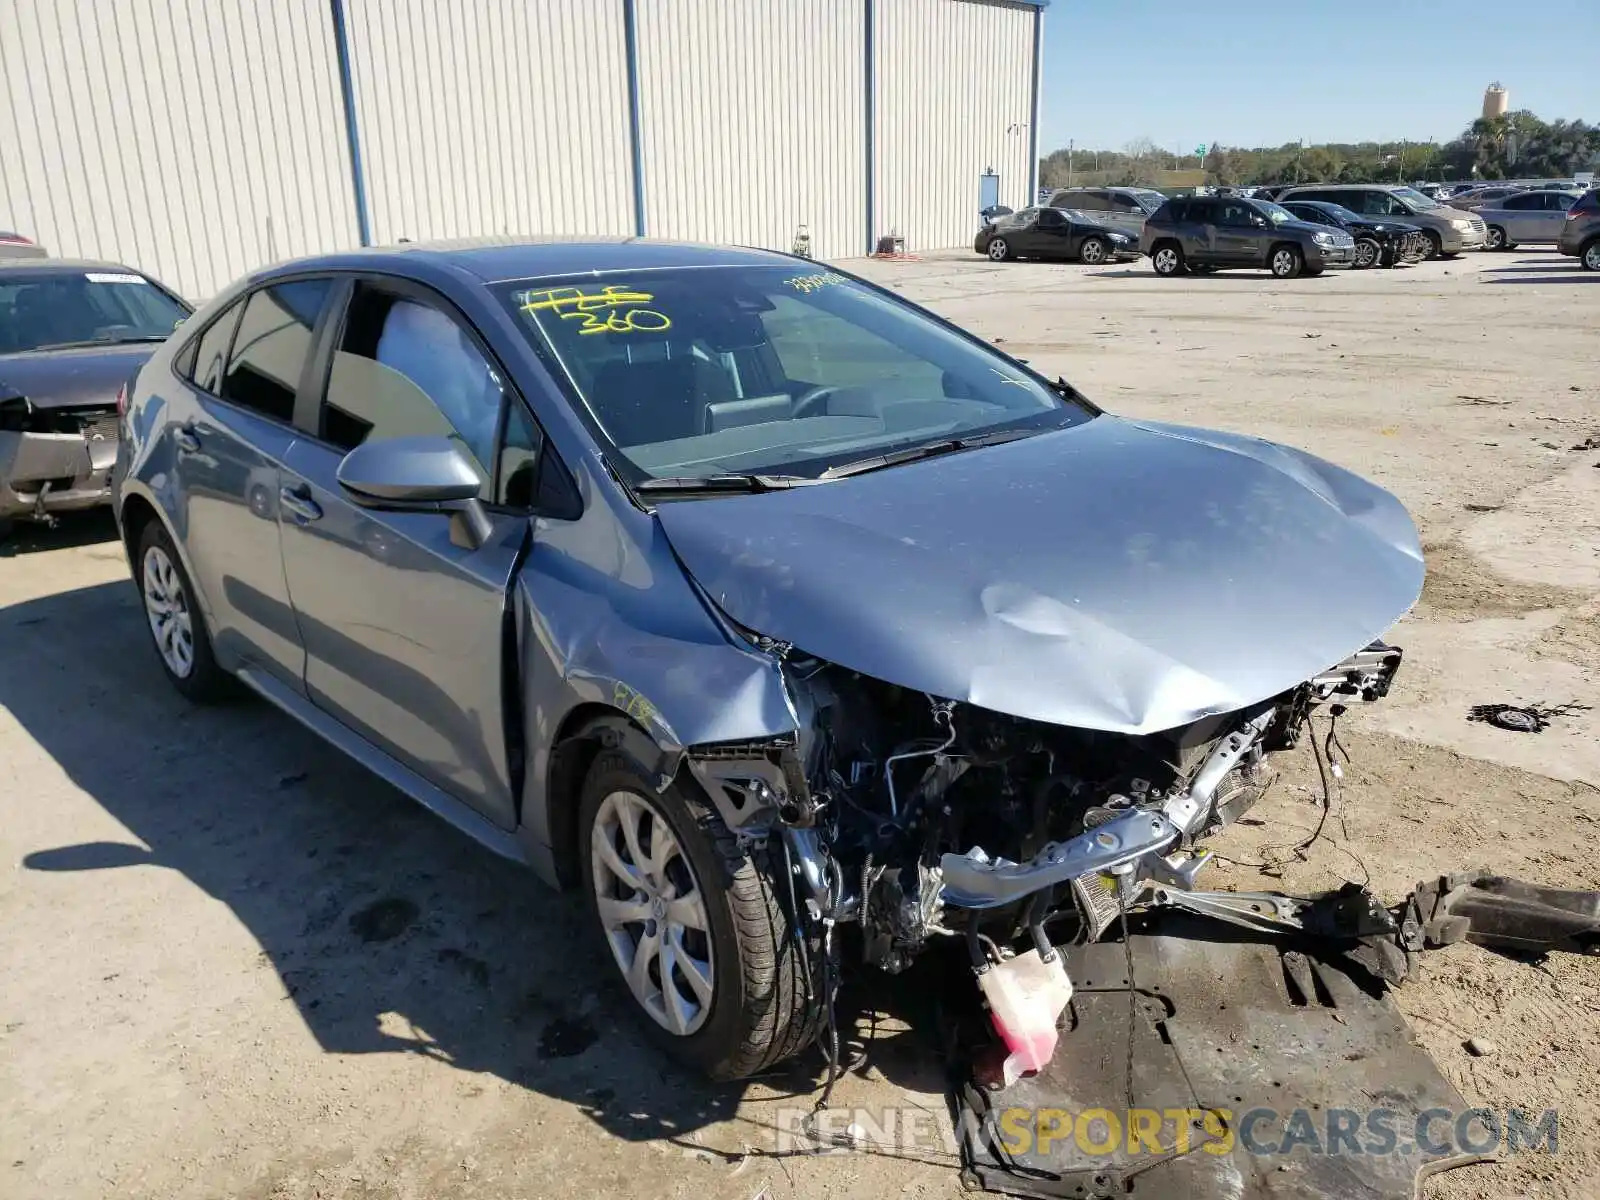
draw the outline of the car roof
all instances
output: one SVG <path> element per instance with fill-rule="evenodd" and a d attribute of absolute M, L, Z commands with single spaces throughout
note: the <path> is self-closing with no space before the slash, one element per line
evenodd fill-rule
<path fill-rule="evenodd" d="M 261 279 L 316 270 L 367 270 L 405 275 L 421 267 L 454 267 L 488 283 L 524 278 L 692 267 L 782 265 L 800 261 L 793 256 L 769 250 L 627 237 L 500 237 L 401 243 L 304 258 L 277 264 L 251 277 Z"/>
<path fill-rule="evenodd" d="M 0 275 L 9 274 L 81 274 L 87 271 L 103 271 L 139 275 L 143 278 L 149 278 L 147 273 L 129 266 L 105 260 L 48 258 L 0 258 Z"/>

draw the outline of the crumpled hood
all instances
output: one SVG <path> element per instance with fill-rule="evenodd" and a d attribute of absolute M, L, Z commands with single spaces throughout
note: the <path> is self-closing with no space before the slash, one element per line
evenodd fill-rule
<path fill-rule="evenodd" d="M 15 396 L 25 396 L 37 409 L 62 408 L 114 403 L 118 388 L 133 376 L 159 347 L 160 343 L 139 343 L 0 355 L 0 401 Z"/>
<path fill-rule="evenodd" d="M 1308 454 L 1242 436 L 1101 416 L 1076 427 L 802 489 L 662 504 L 656 514 L 677 554 L 718 605 L 743 626 L 877 679 L 1012 715 L 1071 726 L 1137 733 L 1169 728 L 1275 696 L 1364 647 L 1405 613 L 1420 594 L 1424 566 L 1414 523 L 1393 495 Z"/>

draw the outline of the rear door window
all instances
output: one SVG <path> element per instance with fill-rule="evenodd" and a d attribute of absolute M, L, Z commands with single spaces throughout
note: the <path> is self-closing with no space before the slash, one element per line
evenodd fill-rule
<path fill-rule="evenodd" d="M 290 282 L 257 290 L 248 298 L 238 325 L 219 395 L 224 400 L 286 424 L 292 422 L 300 378 L 309 356 L 312 334 L 332 286 L 329 279 Z"/>
<path fill-rule="evenodd" d="M 1097 191 L 1084 191 L 1072 194 L 1070 206 L 1086 212 L 1098 212 L 1109 211 L 1111 207 L 1110 201 L 1106 193 Z"/>
<path fill-rule="evenodd" d="M 195 357 L 186 376 L 198 387 L 215 395 L 220 393 L 228 359 L 229 350 L 243 305 L 242 301 L 234 304 L 213 321 L 197 340 Z"/>
<path fill-rule="evenodd" d="M 1495 206 L 1514 211 L 1522 211 L 1540 209 L 1544 208 L 1542 196 L 1536 195 L 1515 195 L 1509 197 Z"/>

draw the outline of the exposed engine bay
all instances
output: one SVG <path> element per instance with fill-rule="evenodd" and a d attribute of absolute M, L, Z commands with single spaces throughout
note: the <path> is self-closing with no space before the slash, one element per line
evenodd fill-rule
<path fill-rule="evenodd" d="M 796 743 L 691 748 L 689 762 L 733 829 L 754 836 L 781 832 L 805 908 L 815 920 L 860 923 L 865 962 L 891 972 L 901 970 L 935 937 L 959 935 L 999 943 L 1041 929 L 1049 923 L 1051 942 L 1095 941 L 1126 906 L 1138 905 L 1149 891 L 1193 891 L 1194 872 L 1206 861 L 1197 844 L 1250 810 L 1274 775 L 1270 756 L 1298 744 L 1313 711 L 1385 696 L 1401 660 L 1401 650 L 1376 641 L 1366 649 L 1273 700 L 1159 733 L 1140 735 L 1073 729 L 1006 716 L 890 685 L 816 660 L 788 657 L 784 666 L 803 731 Z"/>

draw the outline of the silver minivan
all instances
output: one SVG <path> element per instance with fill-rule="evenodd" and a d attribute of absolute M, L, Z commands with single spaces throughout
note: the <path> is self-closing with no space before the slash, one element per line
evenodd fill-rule
<path fill-rule="evenodd" d="M 1319 184 L 1295 187 L 1276 197 L 1279 203 L 1289 200 L 1311 200 L 1335 203 L 1360 214 L 1397 220 L 1421 227 L 1430 247 L 1430 257 L 1449 257 L 1466 250 L 1483 248 L 1486 238 L 1486 225 L 1477 215 L 1437 202 L 1408 186 Z"/>
<path fill-rule="evenodd" d="M 1478 215 L 1486 224 L 1486 248 L 1496 250 L 1510 250 L 1522 242 L 1554 244 L 1560 240 L 1567 213 L 1582 195 L 1580 191 L 1563 189 L 1541 189 L 1520 192 L 1486 205 L 1478 210 Z"/>
<path fill-rule="evenodd" d="M 1049 199 L 1049 207 L 1070 209 L 1088 213 L 1091 219 L 1138 238 L 1142 232 L 1146 219 L 1166 201 L 1167 196 L 1153 189 L 1134 187 L 1075 187 L 1056 190 Z"/>

